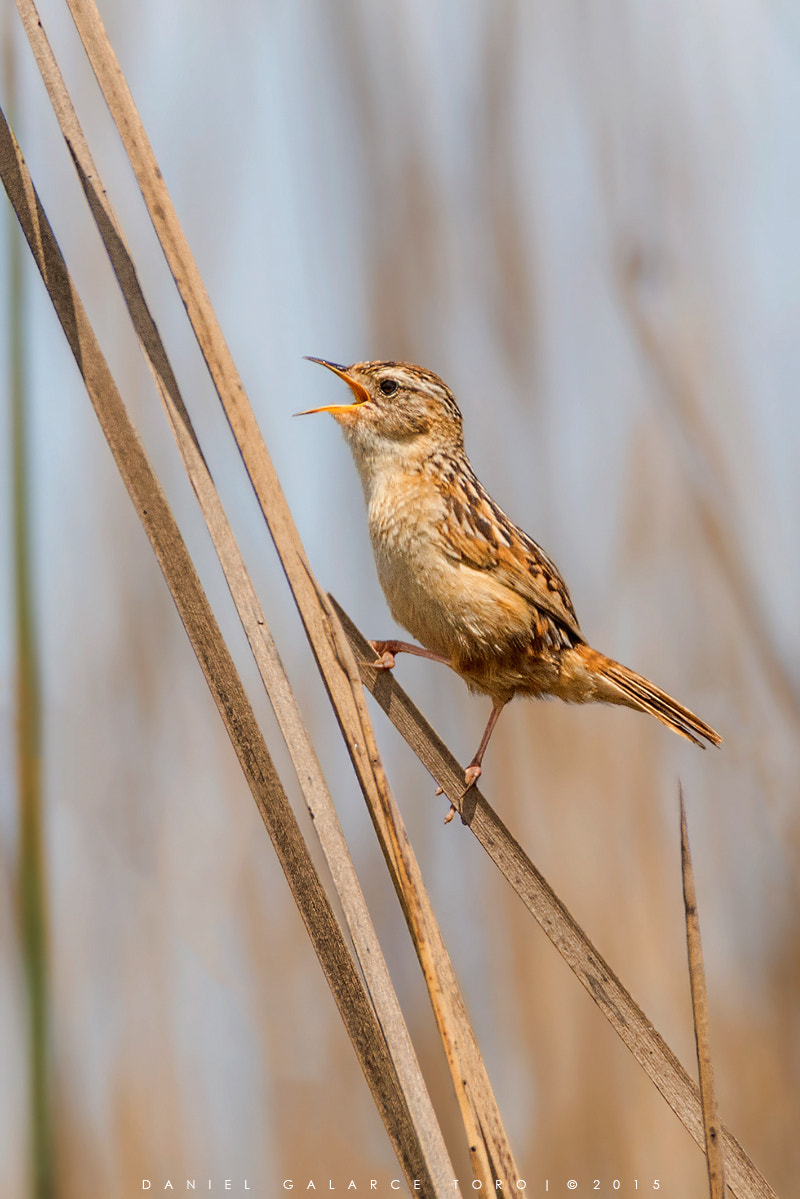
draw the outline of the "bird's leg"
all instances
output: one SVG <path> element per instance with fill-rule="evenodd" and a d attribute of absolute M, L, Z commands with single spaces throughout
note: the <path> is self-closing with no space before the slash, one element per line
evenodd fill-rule
<path fill-rule="evenodd" d="M 508 701 L 494 700 L 492 710 L 477 751 L 465 772 L 465 789 L 462 795 L 462 800 L 481 774 L 481 762 L 500 714 Z M 456 806 L 452 804 L 443 823 L 448 824 L 456 814 Z M 437 795 L 444 789 L 438 788 Z"/>
<path fill-rule="evenodd" d="M 370 643 L 375 650 L 378 658 L 372 664 L 374 668 L 379 669 L 392 670 L 395 664 L 395 654 L 404 652 L 450 666 L 450 660 L 444 657 L 415 644 L 394 640 L 386 641 L 374 641 Z"/>
<path fill-rule="evenodd" d="M 465 772 L 465 778 L 466 786 L 464 794 L 472 787 L 481 773 L 481 763 L 491 737 L 500 714 L 508 700 L 494 700 L 492 710 L 477 751 Z"/>

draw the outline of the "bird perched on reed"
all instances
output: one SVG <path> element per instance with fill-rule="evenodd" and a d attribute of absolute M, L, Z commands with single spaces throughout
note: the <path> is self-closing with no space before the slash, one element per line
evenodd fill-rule
<path fill-rule="evenodd" d="M 391 640 L 374 642 L 377 668 L 392 669 L 398 652 L 410 653 L 447 664 L 462 677 L 472 691 L 489 695 L 493 706 L 482 740 L 464 775 L 467 789 L 480 777 L 483 757 L 501 710 L 515 695 L 554 696 L 571 703 L 601 702 L 626 706 L 652 715 L 675 732 L 696 744 L 721 744 L 720 734 L 651 682 L 588 645 L 580 629 L 566 585 L 546 553 L 497 506 L 476 477 L 464 450 L 461 412 L 451 391 L 437 375 L 416 365 L 390 361 L 361 362 L 347 367 L 312 357 L 344 380 L 353 394 L 353 402 L 310 409 L 300 415 L 327 411 L 338 421 L 353 454 L 367 503 L 370 536 L 379 578 L 393 618 L 422 644 Z"/>

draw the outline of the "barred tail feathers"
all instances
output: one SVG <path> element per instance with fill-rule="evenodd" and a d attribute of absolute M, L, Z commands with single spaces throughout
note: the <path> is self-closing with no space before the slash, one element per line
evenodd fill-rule
<path fill-rule="evenodd" d="M 585 667 L 605 684 L 597 698 L 606 702 L 617 703 L 651 714 L 668 727 L 688 740 L 704 748 L 703 739 L 715 746 L 722 744 L 722 737 L 710 726 L 647 679 L 619 663 L 585 645 L 574 647 L 583 659 Z"/>

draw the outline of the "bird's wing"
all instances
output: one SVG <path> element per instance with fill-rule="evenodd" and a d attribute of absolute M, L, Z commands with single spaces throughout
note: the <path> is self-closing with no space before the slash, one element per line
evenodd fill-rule
<path fill-rule="evenodd" d="M 539 546 L 510 520 L 488 495 L 475 477 L 462 476 L 457 485 L 447 491 L 442 530 L 442 548 L 449 557 L 479 571 L 491 571 L 497 582 L 521 596 L 578 641 L 584 641 L 567 587 L 554 564 Z"/>

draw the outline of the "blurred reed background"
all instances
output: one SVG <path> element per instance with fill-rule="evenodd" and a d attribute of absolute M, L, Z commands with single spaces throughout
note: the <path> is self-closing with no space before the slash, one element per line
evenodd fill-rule
<path fill-rule="evenodd" d="M 481 2 L 204 3 L 145 0 L 101 9 L 319 577 L 371 637 L 394 633 L 372 566 L 358 480 L 334 423 L 290 416 L 339 392 L 304 356 L 413 359 L 441 373 L 460 397 L 473 464 L 492 494 L 557 560 L 590 641 L 654 679 L 724 733 L 723 751 L 702 753 L 632 712 L 516 702 L 503 718 L 486 760 L 483 790 L 689 1069 L 694 1061 L 680 886 L 676 780 L 684 782 L 703 930 L 720 1113 L 779 1193 L 792 1194 L 800 1169 L 800 930 L 798 926 L 800 699 L 798 524 L 800 209 L 800 25 L 789 7 L 621 3 L 605 9 Z M 124 1196 L 169 1179 L 249 1179 L 272 1195 L 285 1177 L 343 1180 L 398 1176 L 390 1148 L 150 549 L 124 492 L 43 289 L 25 252 L 21 282 L 13 285 L 11 221 L 0 252 L 3 363 L 14 361 L 14 314 L 22 314 L 32 590 L 24 600 L 40 666 L 54 1194 Z M 378 738 L 463 986 L 529 1193 L 568 1179 L 661 1179 L 666 1195 L 702 1194 L 704 1159 L 464 828 L 444 825 L 429 777 L 379 714 Z M 132 250 L 203 444 L 325 765 L 434 1097 L 447 1108 L 450 1085 L 416 962 L 281 572 L 65 5 L 48 0 L 39 9 Z M 4 22 L 16 73 L 17 133 L 70 268 L 190 544 L 291 794 L 297 791 L 208 540 L 17 19 Z M 0 1190 L 10 1196 L 29 1192 L 29 1017 L 17 884 L 26 867 L 18 795 L 13 457 L 11 404 L 3 405 L 0 624 Z M 470 756 L 488 712 L 447 670 L 401 658 L 397 675 L 462 760 Z M 6 56 L 0 95 L 9 103 Z"/>

